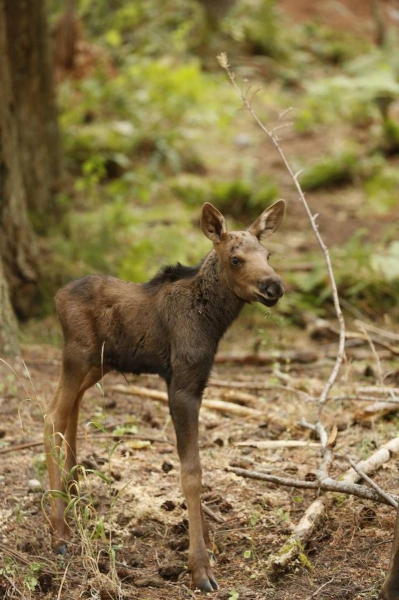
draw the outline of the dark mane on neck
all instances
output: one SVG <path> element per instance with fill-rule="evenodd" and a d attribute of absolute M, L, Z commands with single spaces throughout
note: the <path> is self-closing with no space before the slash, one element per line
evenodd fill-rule
<path fill-rule="evenodd" d="M 144 284 L 144 288 L 148 291 L 153 291 L 165 284 L 172 283 L 184 279 L 194 278 L 198 273 L 202 265 L 202 260 L 197 266 L 185 266 L 178 262 L 176 264 L 163 266 L 155 276 L 149 281 Z"/>

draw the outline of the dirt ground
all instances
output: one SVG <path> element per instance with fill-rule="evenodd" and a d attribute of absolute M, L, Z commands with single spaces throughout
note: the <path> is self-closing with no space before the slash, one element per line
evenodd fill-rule
<path fill-rule="evenodd" d="M 56 557 L 51 553 L 49 530 L 45 515 L 49 505 L 43 492 L 48 484 L 43 460 L 41 403 L 47 401 L 56 387 L 60 363 L 60 351 L 46 346 L 28 347 L 22 352 L 26 367 L 19 361 L 0 365 L 1 396 L 0 401 L 1 502 L 0 513 L 0 598 L 117 598 L 109 581 L 113 572 L 105 550 L 116 546 L 115 570 L 125 597 L 156 600 L 194 597 L 187 568 L 187 527 L 186 512 L 179 484 L 179 467 L 167 405 L 151 400 L 117 393 L 111 389 L 113 384 L 127 384 L 122 376 L 106 376 L 102 389 L 92 388 L 84 399 L 79 429 L 80 441 L 79 459 L 88 471 L 81 489 L 86 501 L 73 519 L 74 535 L 68 558 Z M 256 468 L 275 475 L 311 479 L 318 464 L 318 450 L 313 447 L 291 449 L 263 450 L 237 445 L 247 440 L 310 440 L 310 434 L 297 426 L 299 417 L 313 418 L 315 404 L 294 393 L 274 387 L 258 391 L 248 404 L 261 410 L 261 416 L 238 417 L 202 408 L 200 443 L 204 474 L 203 500 L 223 522 L 210 521 L 220 591 L 212 596 L 223 600 L 306 599 L 312 597 L 338 600 L 375 598 L 389 559 L 394 514 L 391 508 L 352 498 L 337 497 L 307 549 L 308 563 L 295 562 L 287 572 L 274 577 L 267 570 L 268 558 L 280 548 L 317 493 L 313 491 L 284 488 L 236 476 L 225 469 L 231 465 Z M 315 351 L 316 360 L 306 365 L 292 362 L 262 366 L 216 364 L 211 379 L 247 382 L 262 379 L 266 385 L 287 385 L 317 396 L 332 365 L 335 343 L 317 344 L 304 334 L 293 336 L 289 344 L 297 350 Z M 343 450 L 356 459 L 366 458 L 379 446 L 397 435 L 398 418 L 395 414 L 370 420 L 362 418 L 362 409 L 371 402 L 332 399 L 325 410 L 325 425 L 338 424 L 337 455 Z M 361 385 L 374 385 L 375 365 L 367 346 L 348 348 L 348 357 L 333 395 L 350 394 Z M 374 477 L 384 489 L 397 493 L 399 457 L 392 458 Z M 221 350 L 231 351 L 234 339 L 250 339 L 244 323 L 227 335 Z M 380 355 L 387 384 L 395 385 L 394 364 L 386 351 Z M 157 377 L 129 377 L 129 381 L 150 389 L 164 389 Z M 280 350 L 278 326 L 271 324 L 270 336 L 275 354 Z M 209 386 L 206 398 L 223 398 L 226 388 Z M 345 459 L 337 457 L 332 474 L 337 475 L 349 468 Z M 105 540 L 89 541 L 99 523 L 103 522 Z M 32 480 L 39 480 L 43 489 L 34 492 Z M 90 518 L 83 523 L 85 507 L 90 507 Z M 99 476 L 99 472 L 109 478 L 108 484 Z M 36 443 L 21 450 L 18 445 Z M 133 431 L 140 439 L 128 436 Z"/>

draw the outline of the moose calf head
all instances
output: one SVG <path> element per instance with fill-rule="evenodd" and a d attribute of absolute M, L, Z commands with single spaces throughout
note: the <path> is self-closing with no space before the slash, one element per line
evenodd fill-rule
<path fill-rule="evenodd" d="M 285 211 L 285 200 L 280 200 L 263 212 L 257 220 L 245 231 L 231 232 L 227 230 L 225 219 L 221 213 L 210 203 L 204 203 L 201 222 L 202 231 L 213 243 L 221 264 L 227 285 L 237 296 L 246 302 L 258 301 L 269 307 L 274 306 L 283 295 L 284 291 L 281 279 L 268 263 L 269 252 L 260 242 L 274 233 L 280 227 Z"/>

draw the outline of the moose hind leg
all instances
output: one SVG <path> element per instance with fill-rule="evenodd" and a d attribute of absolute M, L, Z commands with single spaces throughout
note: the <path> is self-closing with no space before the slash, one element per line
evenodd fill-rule
<path fill-rule="evenodd" d="M 169 392 L 171 413 L 176 433 L 178 450 L 181 466 L 181 476 L 182 488 L 187 504 L 189 524 L 189 552 L 188 567 L 191 572 L 195 586 L 204 592 L 211 592 L 219 588 L 211 567 L 204 537 L 206 527 L 203 520 L 201 505 L 202 474 L 198 446 L 198 422 L 200 403 L 200 398 L 185 392 L 177 383 L 170 385 Z"/>
<path fill-rule="evenodd" d="M 53 549 L 60 554 L 66 554 L 66 542 L 70 537 L 69 528 L 64 518 L 65 504 L 62 495 L 65 491 L 65 481 L 68 476 L 67 466 L 62 464 L 61 448 L 65 433 L 70 425 L 70 419 L 73 414 L 74 407 L 79 395 L 79 390 L 88 370 L 78 369 L 72 371 L 63 365 L 59 384 L 45 416 L 44 431 L 44 444 L 49 475 L 50 488 L 51 520 L 53 535 Z"/>
<path fill-rule="evenodd" d="M 71 491 L 73 491 L 73 484 L 77 482 L 78 474 L 75 468 L 77 464 L 77 430 L 80 406 L 84 393 L 101 379 L 105 372 L 97 368 L 92 368 L 87 374 L 80 387 L 78 396 L 71 411 L 65 433 L 66 451 L 65 464 L 65 468 L 68 477 L 71 481 Z"/>

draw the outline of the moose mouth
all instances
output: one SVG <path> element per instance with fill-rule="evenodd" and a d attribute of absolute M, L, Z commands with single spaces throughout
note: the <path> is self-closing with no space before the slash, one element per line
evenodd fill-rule
<path fill-rule="evenodd" d="M 272 307 L 273 306 L 278 302 L 279 298 L 269 299 L 259 294 L 257 294 L 258 300 L 259 302 L 268 307 Z"/>

